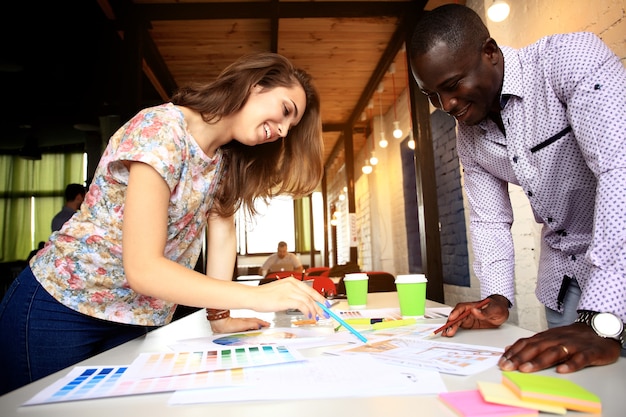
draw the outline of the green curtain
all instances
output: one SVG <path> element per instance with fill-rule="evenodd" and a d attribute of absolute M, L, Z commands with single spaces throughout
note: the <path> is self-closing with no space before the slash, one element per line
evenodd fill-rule
<path fill-rule="evenodd" d="M 311 252 L 311 233 L 310 226 L 311 222 L 310 197 L 305 197 L 294 201 L 295 238 L 296 252 Z"/>
<path fill-rule="evenodd" d="M 64 206 L 64 190 L 68 183 L 85 183 L 84 157 L 82 153 L 71 154 L 44 154 L 41 160 L 26 160 L 16 156 L 0 155 L 0 172 L 2 180 L 0 182 L 0 262 L 5 262 L 26 259 L 31 250 L 37 247 L 39 241 L 46 241 L 51 233 L 51 219 Z"/>

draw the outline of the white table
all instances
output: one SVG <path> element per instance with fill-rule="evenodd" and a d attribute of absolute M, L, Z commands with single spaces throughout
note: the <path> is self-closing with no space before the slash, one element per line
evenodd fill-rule
<path fill-rule="evenodd" d="M 265 401 L 177 406 L 169 406 L 167 402 L 172 393 L 153 394 L 21 407 L 22 403 L 67 373 L 66 369 L 0 397 L 0 417 L 27 416 L 66 417 L 113 417 L 140 416 L 159 417 L 220 416 L 288 417 L 353 416 L 363 417 L 376 416 L 395 417 L 410 416 L 457 417 L 433 395 L 425 396 L 385 396 L 362 399 L 347 398 L 343 399 L 272 401 Z M 169 350 L 168 345 L 178 340 L 212 335 L 202 310 L 151 333 L 84 361 L 77 365 L 92 366 L 130 364 L 140 353 Z M 557 376 L 577 382 L 601 397 L 605 417 L 623 417 L 626 391 L 626 358 L 620 358 L 618 363 L 608 366 L 588 368 L 572 374 Z M 461 331 L 453 338 L 440 340 L 453 342 L 504 347 L 521 337 L 531 336 L 531 332 L 512 325 L 504 325 L 500 329 Z M 500 382 L 500 371 L 495 367 L 476 375 L 465 377 L 442 374 L 442 378 L 450 391 L 476 388 L 476 381 Z M 368 308 L 397 307 L 397 293 L 373 293 L 368 295 Z M 260 314 L 247 311 L 235 311 L 233 315 L 256 315 L 282 326 L 293 317 L 282 313 Z M 347 309 L 347 302 L 343 301 L 333 309 Z M 569 416 L 582 417 L 589 415 L 570 411 Z M 541 374 L 558 375 L 552 370 L 545 370 Z M 427 307 L 442 306 L 428 300 Z M 445 323 L 442 318 L 432 322 Z"/>

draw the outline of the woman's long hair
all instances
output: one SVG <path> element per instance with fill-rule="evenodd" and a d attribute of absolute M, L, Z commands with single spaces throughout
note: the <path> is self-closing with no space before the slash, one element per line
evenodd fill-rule
<path fill-rule="evenodd" d="M 297 198 L 312 193 L 323 176 L 323 147 L 319 95 L 310 76 L 305 71 L 295 68 L 289 60 L 275 53 L 262 52 L 244 56 L 225 68 L 219 76 L 211 83 L 180 88 L 172 97 L 172 103 L 184 106 L 199 112 L 207 123 L 215 123 L 225 116 L 239 111 L 247 101 L 253 86 L 258 85 L 267 89 L 278 87 L 292 87 L 299 84 L 303 87 L 306 97 L 306 107 L 301 121 L 290 129 L 286 137 L 270 143 L 248 146 L 234 140 L 223 146 L 226 172 L 216 196 L 214 210 L 222 216 L 231 216 L 243 204 L 251 214 L 255 213 L 254 200 L 258 198 L 266 200 L 276 195 L 287 194 Z"/>

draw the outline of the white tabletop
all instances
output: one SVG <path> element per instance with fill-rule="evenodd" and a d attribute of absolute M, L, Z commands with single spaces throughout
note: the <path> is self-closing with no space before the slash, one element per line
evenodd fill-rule
<path fill-rule="evenodd" d="M 152 417 L 207 416 L 301 417 L 338 416 L 404 416 L 413 415 L 443 417 L 457 417 L 433 395 L 411 396 L 386 396 L 367 398 L 277 401 L 261 401 L 175 406 L 167 405 L 172 393 L 153 394 L 20 407 L 22 403 L 67 373 L 70 369 L 66 369 L 0 397 L 0 417 L 22 416 L 77 417 L 148 416 Z M 160 329 L 82 362 L 78 365 L 90 366 L 130 364 L 140 353 L 169 350 L 169 345 L 178 340 L 212 335 L 203 311 L 199 311 Z M 552 370 L 541 371 L 546 375 L 556 375 L 576 382 L 600 396 L 603 408 L 603 416 L 624 417 L 624 396 L 626 392 L 626 359 L 621 357 L 615 365 L 588 368 L 572 374 L 557 374 Z M 461 331 L 453 338 L 439 340 L 498 347 L 504 347 L 521 337 L 531 336 L 531 332 L 505 323 L 500 329 Z M 441 375 L 449 391 L 476 389 L 476 381 L 500 382 L 501 374 L 496 367 L 472 376 Z M 368 295 L 368 308 L 382 308 L 397 307 L 397 293 L 374 293 Z M 275 322 L 277 326 L 283 326 L 292 318 L 283 313 L 269 313 L 261 314 L 248 311 L 235 311 L 232 315 L 256 315 Z M 583 417 L 589 414 L 569 411 L 570 416 Z M 335 309 L 347 309 L 347 302 L 343 301 Z M 442 306 L 428 300 L 427 307 Z M 444 319 L 435 319 L 433 323 L 445 323 Z"/>

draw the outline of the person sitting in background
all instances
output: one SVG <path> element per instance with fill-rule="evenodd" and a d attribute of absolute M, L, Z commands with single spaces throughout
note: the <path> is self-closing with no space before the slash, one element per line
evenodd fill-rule
<path fill-rule="evenodd" d="M 86 191 L 85 187 L 81 184 L 73 183 L 67 185 L 65 191 L 65 204 L 61 210 L 53 218 L 51 224 L 52 232 L 60 230 L 64 223 L 74 215 L 80 207 L 84 199 Z"/>
<path fill-rule="evenodd" d="M 44 241 L 40 241 L 38 244 L 38 247 L 30 252 L 26 260 L 27 263 L 37 254 L 39 250 L 43 248 L 45 246 L 45 242 Z"/>
<path fill-rule="evenodd" d="M 295 271 L 302 272 L 303 267 L 300 261 L 296 255 L 287 251 L 288 246 L 286 242 L 282 241 L 278 243 L 277 253 L 270 255 L 261 267 L 259 271 L 259 275 L 266 276 L 269 272 L 284 271 Z"/>

